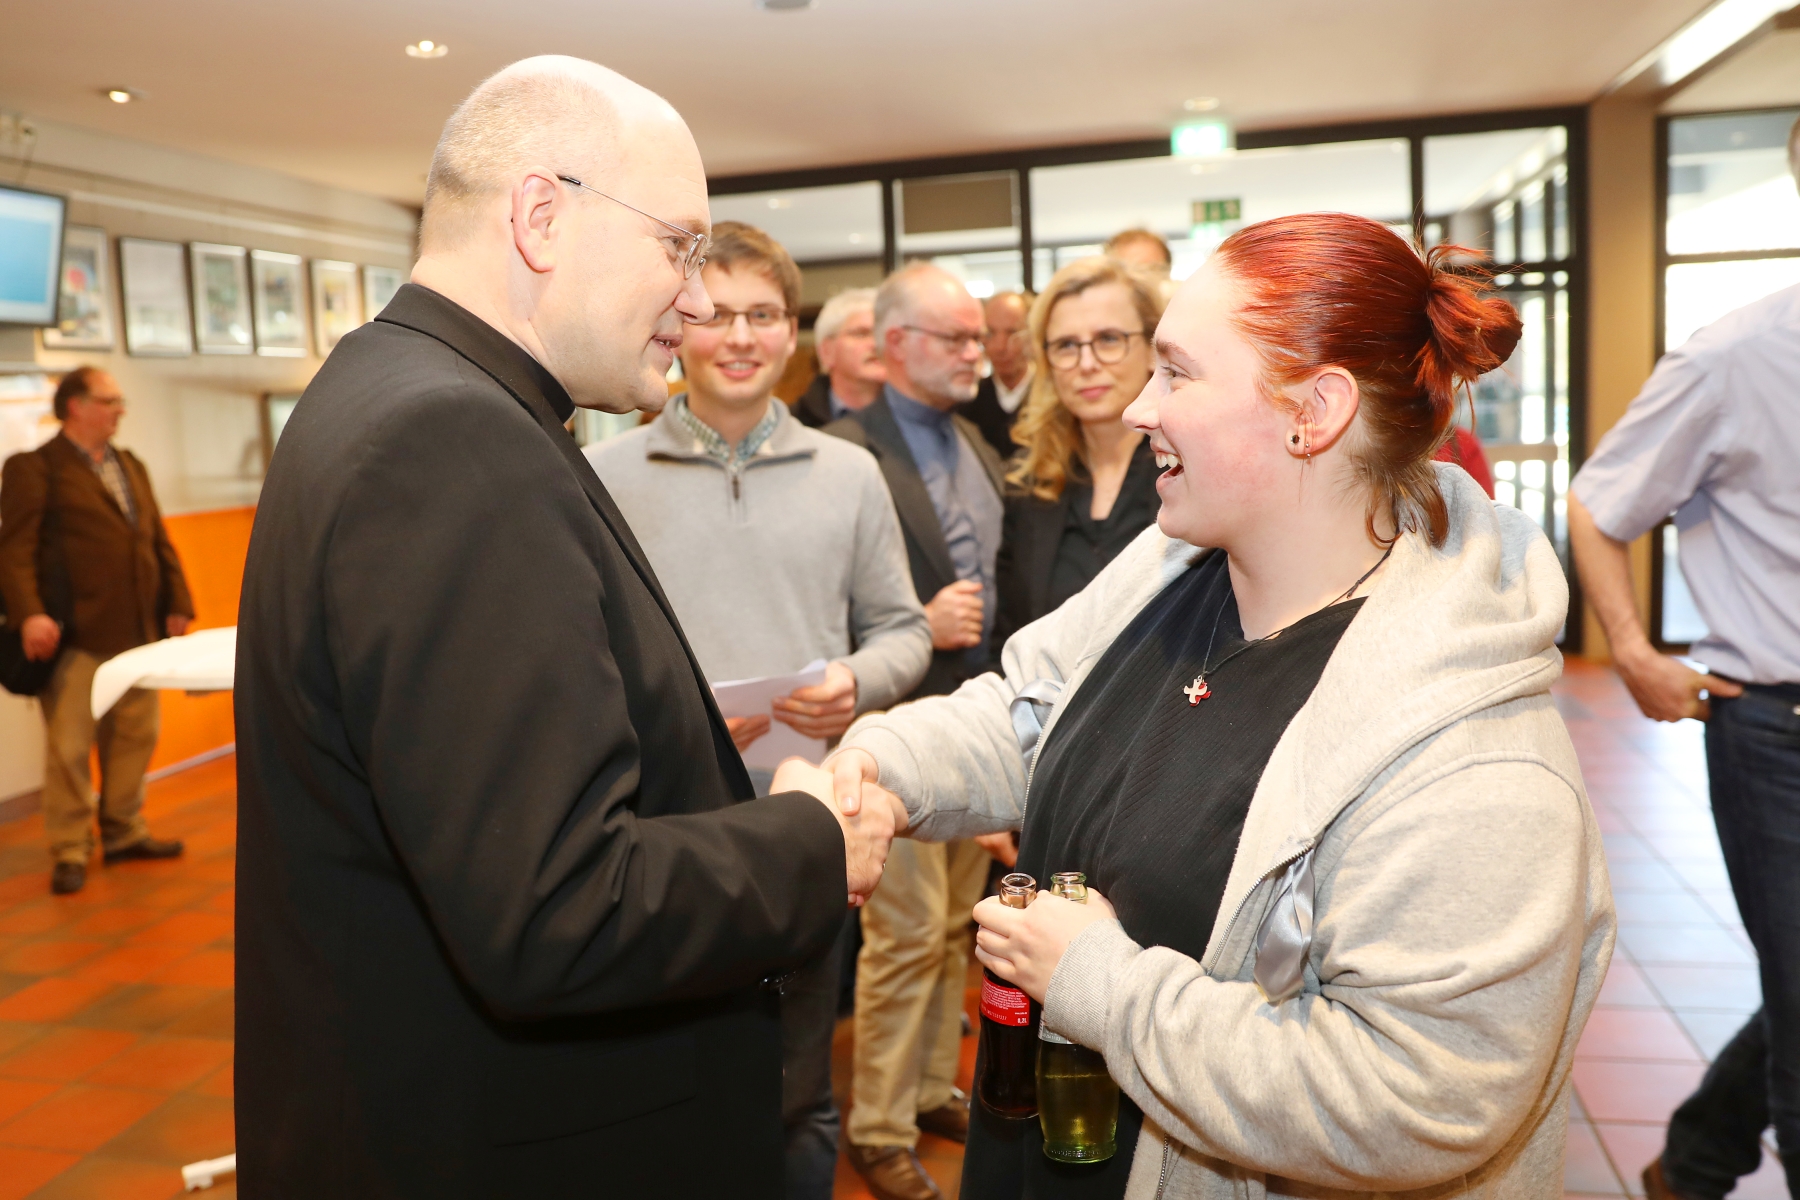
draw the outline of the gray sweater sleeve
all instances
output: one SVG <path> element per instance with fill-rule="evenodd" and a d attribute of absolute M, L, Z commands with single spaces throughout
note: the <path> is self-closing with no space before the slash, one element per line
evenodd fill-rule
<path fill-rule="evenodd" d="M 842 660 L 857 678 L 857 712 L 887 708 L 917 685 L 929 667 L 932 649 L 928 622 L 913 585 L 901 529 L 887 486 L 872 459 L 865 458 L 858 503 L 855 555 L 850 591 L 850 624 L 855 650 Z"/>

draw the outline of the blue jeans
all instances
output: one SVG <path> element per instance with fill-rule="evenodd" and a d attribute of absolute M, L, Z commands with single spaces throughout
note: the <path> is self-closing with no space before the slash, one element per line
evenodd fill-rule
<path fill-rule="evenodd" d="M 1760 1164 L 1759 1136 L 1773 1124 L 1790 1194 L 1800 1198 L 1800 684 L 1748 688 L 1738 699 L 1714 699 L 1705 737 L 1712 805 L 1722 850 L 1739 910 L 1759 960 L 1763 1005 L 1709 1067 L 1698 1090 L 1678 1108 L 1670 1121 L 1662 1163 L 1670 1187 L 1693 1200 L 1720 1200 Z"/>

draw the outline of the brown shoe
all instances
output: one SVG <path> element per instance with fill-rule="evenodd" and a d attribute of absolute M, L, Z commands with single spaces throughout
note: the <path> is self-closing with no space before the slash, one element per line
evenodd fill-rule
<path fill-rule="evenodd" d="M 917 1114 L 917 1125 L 923 1131 L 960 1143 L 966 1143 L 970 1120 L 968 1095 L 954 1088 L 951 1100 L 937 1109 Z"/>
<path fill-rule="evenodd" d="M 1646 1200 L 1690 1200 L 1684 1194 L 1677 1191 L 1668 1184 L 1663 1173 L 1660 1156 L 1643 1169 L 1642 1178 L 1646 1193 Z"/>
<path fill-rule="evenodd" d="M 861 1146 L 845 1142 L 846 1157 L 878 1200 L 943 1200 L 943 1193 L 926 1171 L 911 1148 L 900 1146 Z"/>
<path fill-rule="evenodd" d="M 51 893 L 58 895 L 69 895 L 81 891 L 86 881 L 86 864 L 78 862 L 65 861 L 54 864 L 51 882 Z"/>
<path fill-rule="evenodd" d="M 140 860 L 156 860 L 169 859 L 181 856 L 185 846 L 180 840 L 162 840 L 147 836 L 142 840 L 120 848 L 105 851 L 103 857 L 105 865 L 111 866 L 121 862 Z"/>

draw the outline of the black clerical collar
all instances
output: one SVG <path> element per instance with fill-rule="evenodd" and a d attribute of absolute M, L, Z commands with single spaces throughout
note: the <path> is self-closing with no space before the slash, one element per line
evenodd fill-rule
<path fill-rule="evenodd" d="M 574 412 L 575 404 L 559 381 L 525 349 L 480 318 L 444 296 L 420 285 L 409 283 L 402 286 L 377 318 L 432 336 L 455 349 L 512 390 L 531 389 L 542 396 L 562 422 L 567 422 Z"/>

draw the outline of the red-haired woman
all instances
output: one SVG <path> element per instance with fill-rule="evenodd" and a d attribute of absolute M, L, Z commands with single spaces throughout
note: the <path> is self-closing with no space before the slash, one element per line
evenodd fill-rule
<path fill-rule="evenodd" d="M 1157 372 L 1124 419 L 1146 433 L 1162 464 L 1159 520 L 1078 596 L 1008 641 L 1002 674 L 858 723 L 823 772 L 797 765 L 776 783 L 836 790 L 840 805 L 887 804 L 918 838 L 954 838 L 1023 826 L 1020 868 L 1038 877 L 1080 870 L 1103 897 L 1081 906 L 1045 894 L 1023 912 L 986 900 L 976 910 L 980 961 L 1039 1001 L 1047 1028 L 1100 1052 L 1123 1093 L 1115 1158 L 1092 1166 L 1051 1165 L 1038 1151 L 1037 1123 L 974 1120 L 961 1194 L 968 1200 L 1112 1196 L 1151 1200 L 1350 1196 L 1429 1190 L 1430 1196 L 1558 1196 L 1561 1187 L 1572 1054 L 1610 956 L 1615 927 L 1602 847 L 1569 738 L 1550 696 L 1568 593 L 1554 549 L 1521 513 L 1494 505 L 1460 469 L 1432 466 L 1460 388 L 1507 358 L 1520 333 L 1513 310 L 1434 254 L 1424 260 L 1383 225 L 1339 213 L 1264 221 L 1234 234 L 1176 294 L 1156 330 Z"/>

